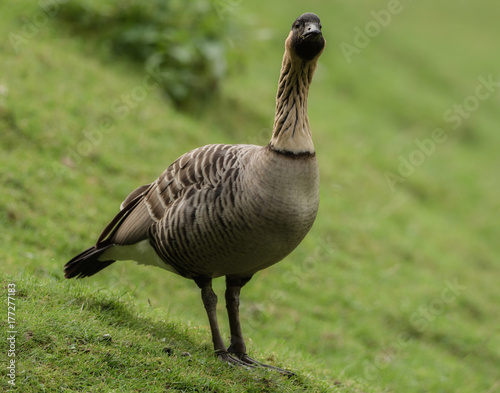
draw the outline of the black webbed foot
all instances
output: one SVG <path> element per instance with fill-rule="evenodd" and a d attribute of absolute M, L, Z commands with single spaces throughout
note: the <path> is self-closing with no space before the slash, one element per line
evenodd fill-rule
<path fill-rule="evenodd" d="M 232 357 L 234 357 L 247 366 L 254 367 L 258 367 L 265 368 L 271 370 L 276 371 L 284 375 L 290 376 L 297 375 L 291 371 L 283 369 L 282 369 L 278 367 L 263 363 L 254 359 L 250 357 L 245 353 L 242 354 L 238 354 L 234 353 Z"/>

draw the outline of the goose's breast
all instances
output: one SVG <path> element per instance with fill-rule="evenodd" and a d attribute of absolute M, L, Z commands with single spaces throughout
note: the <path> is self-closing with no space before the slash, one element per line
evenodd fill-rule
<path fill-rule="evenodd" d="M 310 229 L 314 221 L 318 206 L 318 184 L 317 167 L 316 163 L 282 162 L 266 162 L 262 159 L 257 166 L 242 167 L 238 176 L 229 181 L 214 188 L 208 187 L 186 195 L 182 200 L 176 201 L 162 221 L 156 224 L 151 234 L 153 243 L 161 258 L 186 277 L 206 276 L 215 277 L 226 275 L 250 275 L 277 262 L 293 251 Z"/>

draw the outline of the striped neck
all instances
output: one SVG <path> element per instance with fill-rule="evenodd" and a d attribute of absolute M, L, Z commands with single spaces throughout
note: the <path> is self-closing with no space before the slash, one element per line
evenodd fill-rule
<path fill-rule="evenodd" d="M 288 47 L 284 54 L 278 88 L 275 120 L 270 145 L 274 150 L 296 154 L 307 153 L 314 153 L 314 148 L 309 121 L 307 113 L 307 100 L 309 88 L 315 70 L 317 66 L 317 58 L 312 61 L 304 61 L 290 54 Z"/>

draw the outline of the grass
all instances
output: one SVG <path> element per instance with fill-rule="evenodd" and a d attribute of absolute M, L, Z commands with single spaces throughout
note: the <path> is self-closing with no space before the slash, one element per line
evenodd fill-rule
<path fill-rule="evenodd" d="M 150 392 L 172 391 L 187 392 L 234 392 L 299 391 L 310 390 L 328 392 L 328 385 L 315 377 L 312 369 L 305 375 L 288 378 L 272 372 L 234 369 L 218 361 L 212 354 L 212 349 L 207 340 L 210 333 L 207 327 L 188 327 L 174 316 L 137 301 L 131 293 L 124 291 L 112 291 L 104 288 L 96 292 L 89 289 L 85 283 L 63 283 L 54 279 L 38 279 L 21 274 L 13 278 L 2 277 L 2 284 L 6 286 L 14 280 L 19 291 L 16 295 L 16 305 L 18 312 L 18 331 L 19 343 L 16 349 L 16 358 L 18 365 L 16 385 L 24 392 L 56 391 L 75 392 L 81 391 L 90 392 L 114 391 L 127 392 L 145 391 Z M 275 356 L 269 354 L 263 356 L 275 361 Z M 1 387 L 8 388 L 4 380 Z M 342 391 L 354 391 L 346 388 Z"/>
<path fill-rule="evenodd" d="M 498 282 L 500 246 L 498 242 L 499 181 L 498 87 L 472 107 L 480 76 L 499 81 L 496 30 L 497 3 L 441 2 L 401 2 L 403 10 L 348 63 L 339 45 L 354 42 L 356 25 L 362 29 L 374 18 L 369 11 L 387 8 L 386 1 L 341 3 L 309 2 L 305 10 L 302 3 L 236 2 L 223 17 L 236 18 L 246 36 L 243 42 L 227 37 L 243 64 L 223 85 L 223 98 L 196 113 L 180 113 L 166 103 L 158 88 L 138 96 L 145 75 L 126 62 L 112 58 L 96 43 L 67 33 L 67 29 L 50 18 L 14 51 L 8 33 L 22 33 L 41 9 L 25 0 L 0 6 L 0 57 L 0 182 L 0 251 L 4 283 L 16 282 L 19 363 L 18 386 L 19 391 L 238 391 L 469 392 L 491 393 L 499 389 L 500 342 L 498 308 L 500 297 Z M 116 264 L 88 280 L 65 282 L 61 266 L 72 256 L 90 245 L 115 212 L 120 202 L 134 187 L 152 181 L 168 164 L 185 151 L 207 143 L 267 143 L 272 125 L 275 92 L 285 35 L 294 17 L 311 9 L 321 17 L 327 44 L 310 92 L 309 113 L 321 171 L 321 205 L 317 222 L 303 244 L 286 260 L 257 275 L 242 291 L 242 322 L 251 355 L 297 371 L 298 378 L 289 380 L 274 374 L 236 370 L 217 363 L 211 354 L 208 326 L 195 284 L 175 276 L 131 263 Z M 428 140 L 439 126 L 447 137 L 428 155 L 415 142 Z M 444 117 L 446 112 L 466 103 L 474 110 L 465 111 L 458 127 Z M 402 176 L 398 167 L 412 157 L 420 159 L 410 175 Z M 403 177 L 391 188 L 386 179 L 387 172 Z M 220 279 L 215 286 L 220 294 L 224 284 Z"/>

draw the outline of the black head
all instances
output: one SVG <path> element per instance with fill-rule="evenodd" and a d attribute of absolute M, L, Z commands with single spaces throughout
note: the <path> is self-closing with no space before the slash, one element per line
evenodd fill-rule
<path fill-rule="evenodd" d="M 319 17 L 313 13 L 305 13 L 294 21 L 289 37 L 290 41 L 290 47 L 295 53 L 299 57 L 304 60 L 309 61 L 318 56 L 322 51 L 326 43 L 321 31 L 322 26 Z"/>

